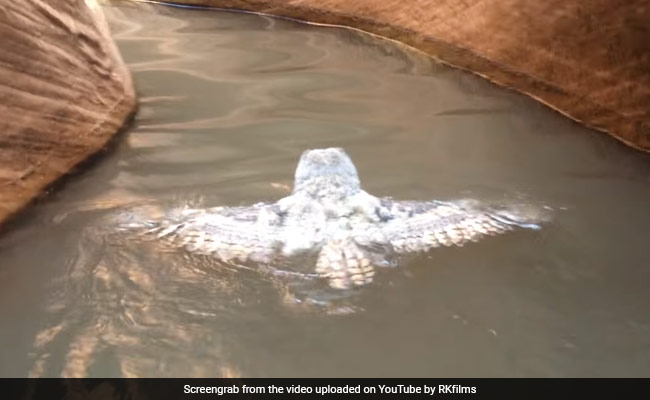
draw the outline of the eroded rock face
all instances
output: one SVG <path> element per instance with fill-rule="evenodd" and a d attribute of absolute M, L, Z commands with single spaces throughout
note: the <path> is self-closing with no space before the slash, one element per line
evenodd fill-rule
<path fill-rule="evenodd" d="M 296 18 L 307 21 L 351 26 L 407 43 L 453 65 L 472 71 L 493 81 L 530 95 L 576 120 L 605 131 L 627 144 L 650 152 L 650 19 L 650 2 L 646 0 L 551 0 L 539 1 L 517 0 L 407 0 L 170 0 L 177 3 L 251 10 Z"/>
<path fill-rule="evenodd" d="M 51 183 L 81 162 L 104 147 L 108 141 L 120 128 L 135 106 L 135 98 L 131 78 L 112 41 L 102 14 L 95 0 L 20 0 L 0 0 L 0 131 L 0 222 L 19 210 Z"/>

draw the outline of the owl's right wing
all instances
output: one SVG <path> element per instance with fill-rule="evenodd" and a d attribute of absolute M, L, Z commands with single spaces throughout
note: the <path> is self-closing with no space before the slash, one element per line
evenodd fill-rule
<path fill-rule="evenodd" d="M 441 202 L 436 201 L 428 202 L 401 201 L 383 200 L 387 220 L 382 227 L 383 236 L 392 246 L 395 252 L 399 254 L 426 251 L 435 247 L 456 245 L 461 246 L 468 242 L 475 242 L 484 237 L 499 234 L 512 230 L 518 227 L 540 229 L 535 217 L 519 213 L 515 210 L 501 210 L 485 208 L 476 202 L 471 201 Z"/>

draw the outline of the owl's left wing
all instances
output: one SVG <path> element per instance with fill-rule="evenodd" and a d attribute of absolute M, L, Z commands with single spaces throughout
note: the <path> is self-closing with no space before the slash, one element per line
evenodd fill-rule
<path fill-rule="evenodd" d="M 184 209 L 173 212 L 167 218 L 151 222 L 150 227 L 142 232 L 143 235 L 156 240 L 161 240 L 177 247 L 182 247 L 193 253 L 209 255 L 227 262 L 233 260 L 241 261 L 270 262 L 279 248 L 278 231 L 281 217 L 276 205 L 260 203 L 252 206 L 240 207 L 220 207 L 204 209 Z"/>

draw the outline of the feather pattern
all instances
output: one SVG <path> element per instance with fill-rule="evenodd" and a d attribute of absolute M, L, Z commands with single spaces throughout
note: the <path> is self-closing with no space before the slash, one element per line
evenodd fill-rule
<path fill-rule="evenodd" d="M 345 288 L 364 285 L 372 281 L 375 272 L 373 266 L 386 265 L 388 256 L 420 252 L 443 246 L 459 246 L 518 228 L 539 228 L 538 223 L 544 220 L 539 212 L 511 207 L 489 208 L 472 199 L 452 202 L 432 201 L 396 201 L 389 198 L 377 198 L 362 190 L 355 166 L 342 149 L 307 150 L 302 156 L 296 170 L 293 193 L 275 203 L 259 203 L 251 206 L 198 209 L 193 208 L 174 210 L 165 217 L 140 225 L 146 227 L 143 236 L 171 244 L 195 253 L 208 255 L 226 262 L 255 262 L 268 264 L 304 253 L 316 255 L 315 271 L 335 288 Z"/>

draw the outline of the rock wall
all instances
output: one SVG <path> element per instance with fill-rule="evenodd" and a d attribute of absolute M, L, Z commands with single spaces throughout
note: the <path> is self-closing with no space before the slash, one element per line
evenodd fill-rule
<path fill-rule="evenodd" d="M 0 0 L 0 222 L 21 209 L 58 178 L 67 173 L 78 164 L 103 148 L 110 139 L 121 127 L 135 106 L 135 97 L 130 75 L 110 37 L 107 26 L 96 0 Z"/>
<path fill-rule="evenodd" d="M 650 152 L 650 0 L 409 0 L 173 0 L 177 3 L 250 10 L 295 18 L 312 22 L 350 26 L 404 42 L 441 60 L 532 96 L 574 119 L 601 130 L 636 148 Z M 95 0 L 0 0 L 0 161 L 0 222 L 19 210 L 60 177 L 103 148 L 135 108 L 135 97 L 130 76 L 110 38 L 106 23 Z"/>
<path fill-rule="evenodd" d="M 471 71 L 500 84 L 527 94 L 582 123 L 607 132 L 629 145 L 650 152 L 650 0 L 408 0 L 172 0 L 177 3 L 249 10 L 291 17 L 307 21 L 350 26 L 404 42 L 448 63 Z"/>

